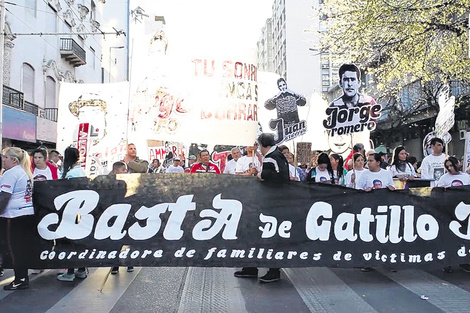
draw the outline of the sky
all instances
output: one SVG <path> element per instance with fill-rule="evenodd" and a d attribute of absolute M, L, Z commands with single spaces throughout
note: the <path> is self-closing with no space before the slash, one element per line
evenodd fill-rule
<path fill-rule="evenodd" d="M 133 5 L 139 5 L 148 12 L 164 16 L 166 22 L 165 29 L 169 40 L 168 53 L 189 53 L 193 54 L 209 52 L 213 55 L 222 54 L 226 55 L 231 53 L 235 55 L 255 53 L 256 49 L 256 43 L 267 18 L 271 17 L 273 0 L 205 0 L 201 1 L 187 0 L 161 0 L 151 1 L 134 0 L 131 4 L 131 11 Z"/>

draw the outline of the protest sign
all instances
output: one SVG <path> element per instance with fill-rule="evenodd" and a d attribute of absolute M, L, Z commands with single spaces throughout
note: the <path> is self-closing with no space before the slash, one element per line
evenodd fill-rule
<path fill-rule="evenodd" d="M 304 142 L 298 142 L 297 145 L 297 163 L 306 164 L 310 163 L 311 162 L 312 154 L 312 143 Z"/>
<path fill-rule="evenodd" d="M 284 78 L 279 78 L 277 81 L 279 92 L 273 97 L 265 101 L 265 108 L 269 110 L 277 109 L 277 119 L 270 120 L 269 125 L 270 129 L 275 131 L 275 143 L 278 144 L 288 141 L 305 134 L 307 131 L 307 124 L 305 120 L 300 121 L 298 114 L 298 106 L 305 106 L 306 102 L 305 97 L 294 92 L 287 88 L 287 83 Z"/>
<path fill-rule="evenodd" d="M 33 194 L 38 234 L 29 241 L 29 268 L 60 268 L 88 266 L 135 265 L 144 266 L 192 266 L 229 267 L 242 266 L 287 267 L 336 266 L 342 267 L 365 266 L 378 266 L 395 268 L 424 267 L 440 267 L 470 262 L 470 234 L 468 230 L 470 211 L 469 186 L 445 188 L 423 189 L 428 193 L 419 193 L 412 190 L 391 191 L 384 189 L 365 192 L 333 185 L 292 182 L 273 184 L 259 181 L 252 177 L 202 174 L 131 174 L 115 178 L 102 176 L 90 181 L 83 179 L 37 182 Z M 6 251 L 2 251 L 5 268 L 12 264 Z"/>
<path fill-rule="evenodd" d="M 57 130 L 57 150 L 62 153 L 69 146 L 77 147 L 80 152 L 80 161 L 87 175 L 94 175 L 107 174 L 111 169 L 114 162 L 122 160 L 126 153 L 127 145 L 127 118 L 129 86 L 127 82 L 108 84 L 80 84 L 62 83 L 60 90 Z"/>

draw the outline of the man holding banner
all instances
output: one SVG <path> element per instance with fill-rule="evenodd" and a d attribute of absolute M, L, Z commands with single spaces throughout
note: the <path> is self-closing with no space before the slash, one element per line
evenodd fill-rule
<path fill-rule="evenodd" d="M 290 181 L 288 164 L 286 159 L 275 144 L 274 134 L 263 133 L 258 137 L 258 141 L 262 155 L 264 156 L 263 160 L 262 171 L 256 176 L 262 181 L 279 182 L 286 181 Z M 280 268 L 270 268 L 266 274 L 258 279 L 262 283 L 266 283 L 275 282 L 280 280 Z M 245 267 L 241 270 L 234 273 L 234 277 L 247 278 L 257 278 L 258 274 L 258 268 L 254 267 Z"/>

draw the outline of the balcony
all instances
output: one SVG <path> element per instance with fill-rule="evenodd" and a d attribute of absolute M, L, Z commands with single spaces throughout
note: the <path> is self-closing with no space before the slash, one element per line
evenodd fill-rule
<path fill-rule="evenodd" d="M 3 88 L 3 104 L 10 107 L 26 112 L 30 113 L 34 115 L 57 123 L 57 108 L 40 108 L 35 104 L 24 100 L 24 94 L 21 92 L 9 87 L 4 85 Z"/>
<path fill-rule="evenodd" d="M 42 109 L 44 108 L 39 108 L 39 112 L 38 116 L 45 119 L 55 122 L 57 122 L 58 109 L 56 108 L 48 108 Z"/>
<path fill-rule="evenodd" d="M 77 67 L 86 64 L 86 51 L 76 42 L 71 38 L 60 38 L 60 49 L 61 57 L 64 58 L 75 67 Z"/>

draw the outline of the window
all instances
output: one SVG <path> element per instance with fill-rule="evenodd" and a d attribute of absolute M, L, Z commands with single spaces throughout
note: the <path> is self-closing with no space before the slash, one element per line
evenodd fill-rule
<path fill-rule="evenodd" d="M 91 47 L 90 46 L 91 58 L 92 60 L 91 61 L 92 65 L 91 63 L 93 69 L 95 69 L 96 61 L 96 57 L 95 50 Z"/>
<path fill-rule="evenodd" d="M 23 72 L 22 87 L 24 95 L 24 99 L 27 101 L 34 103 L 34 80 L 35 72 L 34 68 L 30 65 L 26 63 L 23 63 Z"/>
<path fill-rule="evenodd" d="M 56 97 L 56 82 L 52 77 L 48 76 L 46 78 L 46 99 L 45 108 L 57 108 Z"/>

